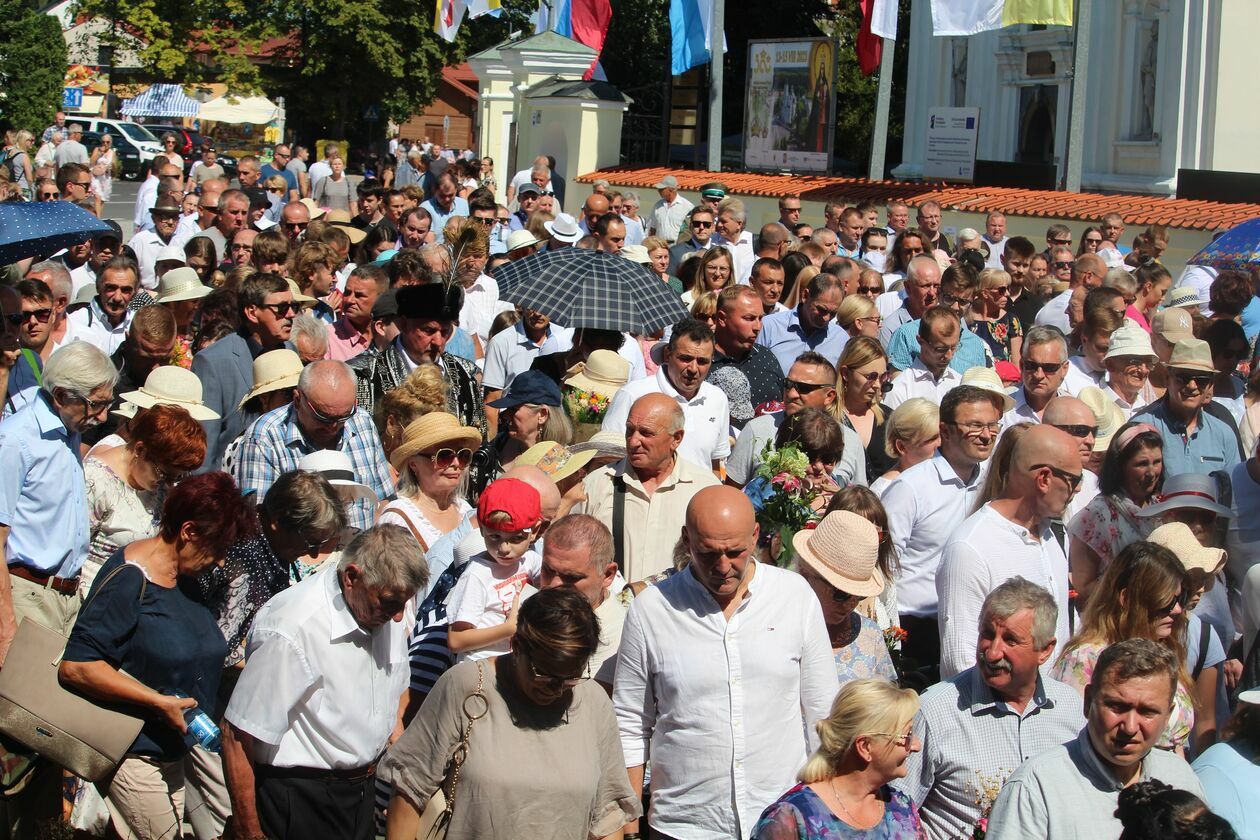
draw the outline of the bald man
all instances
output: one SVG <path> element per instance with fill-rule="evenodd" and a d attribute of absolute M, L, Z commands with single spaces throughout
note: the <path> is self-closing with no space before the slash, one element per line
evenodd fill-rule
<path fill-rule="evenodd" d="M 675 399 L 659 391 L 640 396 L 631 406 L 624 425 L 627 453 L 626 458 L 595 470 L 583 480 L 587 498 L 578 511 L 594 516 L 612 531 L 618 566 L 627 581 L 640 581 L 673 568 L 675 549 L 687 507 L 694 495 L 702 489 L 720 483 L 711 470 L 679 456 L 678 449 L 685 436 L 683 410 Z M 619 503 L 622 510 L 620 518 L 615 514 Z"/>
<path fill-rule="evenodd" d="M 1069 637 L 1068 618 L 1068 565 L 1066 555 L 1050 528 L 1050 519 L 1060 517 L 1082 482 L 1081 453 L 1075 437 L 1044 422 L 1025 431 L 1013 448 L 1005 486 L 998 497 L 967 518 L 947 539 L 936 576 L 942 679 L 950 679 L 975 663 L 975 641 L 984 600 L 996 586 L 1017 575 L 1041 586 L 1051 593 L 1059 607 L 1055 636 L 1057 640 L 1056 654 Z"/>
<path fill-rule="evenodd" d="M 717 485 L 698 491 L 687 507 L 682 539 L 691 564 L 662 582 L 643 591 L 632 604 L 625 621 L 614 682 L 613 700 L 631 785 L 641 794 L 644 764 L 650 754 L 652 765 L 650 824 L 654 835 L 678 838 L 747 838 L 762 810 L 795 782 L 795 774 L 817 743 L 814 724 L 826 715 L 838 688 L 837 674 L 819 602 L 804 579 L 792 572 L 755 561 L 758 530 L 751 502 L 737 489 Z"/>
<path fill-rule="evenodd" d="M 192 237 L 212 227 L 217 219 L 219 198 L 229 185 L 225 179 L 216 178 L 205 181 L 201 186 L 196 213 L 181 217 L 170 243 L 182 249 Z"/>
<path fill-rule="evenodd" d="M 766 258 L 778 260 L 782 258 L 787 244 L 789 234 L 786 228 L 781 224 L 775 222 L 763 226 L 758 237 L 756 255 L 758 259 Z"/>
<path fill-rule="evenodd" d="M 1091 469 L 1090 464 L 1095 455 L 1095 447 L 1098 431 L 1099 418 L 1085 402 L 1075 397 L 1059 396 L 1051 400 L 1045 410 L 1043 422 L 1065 432 L 1077 441 L 1083 469 L 1081 486 L 1068 505 L 1062 517 L 1063 522 L 1068 522 L 1097 495 L 1099 488 L 1099 478 L 1096 472 L 1097 464 Z M 1104 450 L 1104 445 L 1097 455 L 1100 461 Z"/>

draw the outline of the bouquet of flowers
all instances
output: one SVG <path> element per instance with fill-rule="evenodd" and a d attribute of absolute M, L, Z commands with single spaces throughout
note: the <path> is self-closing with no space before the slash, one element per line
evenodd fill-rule
<path fill-rule="evenodd" d="M 575 427 L 575 442 L 587 441 L 594 433 L 598 432 L 611 401 L 609 397 L 594 391 L 589 391 L 566 385 L 563 392 L 564 408 Z"/>
<path fill-rule="evenodd" d="M 771 559 L 777 566 L 790 567 L 794 554 L 792 539 L 799 530 L 815 527 L 819 515 L 810 506 L 818 494 L 805 480 L 809 465 L 808 457 L 793 443 L 773 451 L 771 441 L 762 450 L 761 464 L 752 480 L 745 486 L 744 491 L 754 506 L 764 545 L 772 545 L 776 536 L 780 545 L 777 555 L 771 550 Z"/>
<path fill-rule="evenodd" d="M 976 782 L 967 784 L 968 789 L 973 795 L 973 801 L 981 809 L 981 817 L 973 828 L 971 836 L 972 840 L 982 840 L 986 837 L 990 815 L 999 793 L 1006 779 L 1010 774 L 1010 770 L 1002 769 L 995 774 L 991 775 L 976 772 Z"/>

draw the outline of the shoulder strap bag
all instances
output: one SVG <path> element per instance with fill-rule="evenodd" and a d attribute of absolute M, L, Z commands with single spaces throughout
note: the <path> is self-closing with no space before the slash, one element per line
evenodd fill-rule
<path fill-rule="evenodd" d="M 114 771 L 138 736 L 145 722 L 132 704 L 111 704 L 87 698 L 63 686 L 58 679 L 58 670 L 68 638 L 26 617 L 20 624 L 0 674 L 0 732 L 34 750 L 50 761 L 89 781 L 99 781 Z M 104 578 L 80 608 L 85 609 L 93 597 L 130 565 L 124 562 Z M 148 581 L 142 581 L 138 603 L 143 598 Z"/>
<path fill-rule="evenodd" d="M 615 554 L 614 558 L 619 572 L 625 577 L 624 521 L 626 498 L 626 484 L 623 476 L 614 474 L 613 481 L 614 492 L 612 518 L 612 534 Z"/>
<path fill-rule="evenodd" d="M 473 724 L 488 712 L 488 701 L 483 691 L 484 681 L 484 662 L 478 661 L 478 680 L 476 688 L 464 698 L 463 709 L 466 721 L 460 740 L 455 747 L 447 766 L 446 776 L 442 784 L 429 800 L 422 812 L 416 840 L 444 840 L 447 836 L 456 803 L 456 794 L 461 767 L 467 758 Z"/>

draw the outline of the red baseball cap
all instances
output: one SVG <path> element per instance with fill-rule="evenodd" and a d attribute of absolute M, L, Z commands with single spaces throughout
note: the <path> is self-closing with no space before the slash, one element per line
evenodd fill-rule
<path fill-rule="evenodd" d="M 504 532 L 513 532 L 531 529 L 541 521 L 541 500 L 537 489 L 519 479 L 503 478 L 493 482 L 481 493 L 477 507 L 478 521 L 481 526 Z M 490 519 L 491 515 L 507 513 L 511 520 L 491 524 Z"/>

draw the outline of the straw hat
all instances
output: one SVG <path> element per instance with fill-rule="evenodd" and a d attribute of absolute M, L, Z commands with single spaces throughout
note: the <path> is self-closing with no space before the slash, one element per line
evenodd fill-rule
<path fill-rule="evenodd" d="M 303 369 L 301 358 L 295 351 L 285 348 L 281 348 L 261 354 L 252 361 L 253 384 L 236 408 L 240 411 L 247 402 L 262 394 L 296 387 Z"/>
<path fill-rule="evenodd" d="M 390 463 L 396 469 L 401 470 L 406 462 L 412 457 L 426 450 L 445 445 L 455 449 L 465 448 L 476 449 L 482 444 L 481 432 L 475 428 L 462 425 L 454 415 L 441 411 L 428 413 L 409 424 L 403 431 L 403 442 L 390 454 Z"/>
<path fill-rule="evenodd" d="M 1178 308 L 1202 305 L 1198 293 L 1195 289 L 1188 287 L 1180 287 L 1170 290 L 1166 299 L 1165 308 Z"/>
<path fill-rule="evenodd" d="M 1093 452 L 1106 452 L 1114 434 L 1127 422 L 1124 413 L 1113 400 L 1100 389 L 1094 386 L 1085 386 L 1078 392 L 1077 397 L 1089 407 L 1094 414 L 1098 427 L 1093 448 Z"/>
<path fill-rule="evenodd" d="M 606 350 L 595 350 L 590 354 L 585 362 L 581 362 L 569 368 L 562 380 L 562 384 L 611 398 L 627 383 L 631 370 L 630 362 L 614 351 Z"/>
<path fill-rule="evenodd" d="M 998 396 L 1002 401 L 1002 412 L 1010 411 L 1015 405 L 1013 398 L 1007 393 L 1006 389 L 996 371 L 987 367 L 977 366 L 967 369 L 962 375 L 960 384 L 979 388 L 990 392 Z"/>
<path fill-rule="evenodd" d="M 1212 513 L 1219 517 L 1234 518 L 1234 513 L 1230 508 L 1220 504 L 1215 479 L 1209 475 L 1186 473 L 1179 473 L 1167 477 L 1160 492 L 1155 497 L 1156 502 L 1141 509 L 1137 514 L 1142 517 L 1151 517 L 1158 516 L 1168 511 L 1187 508 L 1194 508 Z"/>
<path fill-rule="evenodd" d="M 320 207 L 312 198 L 307 197 L 300 200 L 300 203 L 307 207 L 309 212 L 309 217 L 311 221 L 324 218 L 327 212 L 324 208 Z"/>
<path fill-rule="evenodd" d="M 521 248 L 533 246 L 539 244 L 539 240 L 529 230 L 518 230 L 510 232 L 506 244 L 507 251 L 513 251 Z"/>
<path fill-rule="evenodd" d="M 158 303 L 169 303 L 203 298 L 209 295 L 213 290 L 202 283 L 200 277 L 194 269 L 186 267 L 179 267 L 166 272 L 159 282 L 157 298 Z"/>
<path fill-rule="evenodd" d="M 1151 343 L 1149 334 L 1139 326 L 1130 322 L 1125 322 L 1122 326 L 1115 330 L 1111 336 L 1109 349 L 1105 355 L 1104 360 L 1119 357 L 1145 357 L 1158 362 L 1158 356 L 1154 351 Z"/>
<path fill-rule="evenodd" d="M 543 441 L 534 445 L 518 456 L 513 463 L 538 466 L 553 481 L 557 483 L 575 474 L 589 463 L 596 455 L 595 451 L 590 449 L 579 452 L 575 452 L 568 447 L 553 441 Z"/>
<path fill-rule="evenodd" d="M 875 525 L 863 517 L 850 511 L 838 510 L 826 515 L 815 529 L 799 531 L 792 539 L 799 561 L 840 591 L 863 598 L 878 595 L 884 589 L 884 581 L 876 566 L 879 550 L 879 533 Z"/>
<path fill-rule="evenodd" d="M 315 302 L 316 298 L 303 293 L 297 283 L 292 278 L 285 278 L 292 295 L 294 302 L 298 303 Z"/>
<path fill-rule="evenodd" d="M 1213 576 L 1225 563 L 1226 555 L 1223 549 L 1206 547 L 1201 544 L 1187 525 L 1180 522 L 1171 522 L 1158 527 L 1147 537 L 1148 541 L 1159 545 L 1169 550 L 1181 561 L 1187 571 L 1198 569 Z"/>
<path fill-rule="evenodd" d="M 624 246 L 620 251 L 619 256 L 643 265 L 651 265 L 651 258 L 646 248 L 640 244 Z"/>
<path fill-rule="evenodd" d="M 352 225 L 352 217 L 348 210 L 329 210 L 324 214 L 324 219 L 328 224 L 336 226 L 344 231 L 349 238 L 352 245 L 361 243 L 367 236 L 366 232 Z"/>
<path fill-rule="evenodd" d="M 544 222 L 544 227 L 550 235 L 562 242 L 575 243 L 582 237 L 582 233 L 574 217 L 568 214 L 561 213 L 553 220 Z"/>
<path fill-rule="evenodd" d="M 174 405 L 185 408 L 194 419 L 200 421 L 218 420 L 221 416 L 204 404 L 202 383 L 197 375 L 190 371 L 176 365 L 165 365 L 153 368 L 140 389 L 122 394 L 120 398 L 140 408 L 148 408 L 158 404 Z"/>
<path fill-rule="evenodd" d="M 1197 371 L 1207 373 L 1218 373 L 1213 365 L 1210 348 L 1206 341 L 1194 338 L 1187 338 L 1176 342 L 1167 365 L 1167 368 Z"/>
<path fill-rule="evenodd" d="M 319 473 L 332 484 L 347 501 L 362 499 L 375 506 L 379 500 L 378 496 L 370 487 L 355 480 L 355 476 L 353 463 L 348 455 L 338 450 L 319 450 L 303 456 L 298 463 L 298 469 Z"/>
<path fill-rule="evenodd" d="M 592 451 L 594 459 L 611 458 L 617 460 L 626 458 L 626 440 L 623 433 L 612 431 L 598 431 L 587 440 L 570 446 L 570 451 L 575 452 Z"/>

